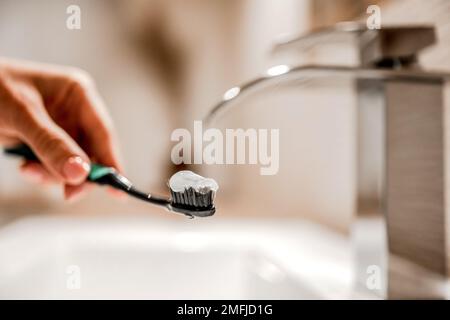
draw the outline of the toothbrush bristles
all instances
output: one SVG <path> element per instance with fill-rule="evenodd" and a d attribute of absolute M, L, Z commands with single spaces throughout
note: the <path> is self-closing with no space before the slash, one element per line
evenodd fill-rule
<path fill-rule="evenodd" d="M 214 201 L 215 193 L 212 189 L 204 192 L 200 192 L 191 187 L 191 188 L 186 189 L 182 192 L 176 192 L 172 190 L 171 191 L 172 200 L 172 204 L 176 206 L 182 206 L 189 209 L 198 210 L 208 209 L 214 207 Z"/>

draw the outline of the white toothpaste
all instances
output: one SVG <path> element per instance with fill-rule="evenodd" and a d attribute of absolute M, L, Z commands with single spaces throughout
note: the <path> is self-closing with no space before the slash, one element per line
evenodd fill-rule
<path fill-rule="evenodd" d="M 169 186 L 173 192 L 183 192 L 187 189 L 192 188 L 196 191 L 200 193 L 205 194 L 211 191 L 215 192 L 219 189 L 217 182 L 210 178 L 205 178 L 191 171 L 186 170 L 175 173 L 170 179 L 169 182 Z"/>

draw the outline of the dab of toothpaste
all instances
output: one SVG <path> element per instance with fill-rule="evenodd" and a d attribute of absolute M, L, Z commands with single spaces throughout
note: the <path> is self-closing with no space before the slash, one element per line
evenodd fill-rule
<path fill-rule="evenodd" d="M 218 189 L 218 185 L 216 181 L 212 179 L 203 177 L 191 171 L 185 170 L 176 173 L 170 178 L 169 182 L 169 186 L 172 191 L 177 192 L 183 192 L 189 188 L 193 188 L 197 192 L 205 194 L 211 191 L 216 192 Z"/>

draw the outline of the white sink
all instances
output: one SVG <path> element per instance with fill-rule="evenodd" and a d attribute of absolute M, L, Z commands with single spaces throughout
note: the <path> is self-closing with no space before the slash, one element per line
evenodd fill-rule
<path fill-rule="evenodd" d="M 53 217 L 26 218 L 0 229 L 0 299 L 43 299 L 117 299 L 305 299 L 353 298 L 355 294 L 352 289 L 352 260 L 349 242 L 346 238 L 316 225 L 293 219 L 282 223 L 271 220 L 256 219 L 252 220 L 211 218 L 190 220 L 182 218 L 169 221 L 143 217 Z"/>

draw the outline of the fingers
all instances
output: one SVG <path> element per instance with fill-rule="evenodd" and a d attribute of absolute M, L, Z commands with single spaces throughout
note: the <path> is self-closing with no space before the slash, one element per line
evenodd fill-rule
<path fill-rule="evenodd" d="M 35 162 L 26 162 L 20 166 L 20 170 L 21 174 L 28 180 L 31 182 L 41 184 L 49 184 L 58 183 L 58 180 L 47 170 L 39 163 Z"/>
<path fill-rule="evenodd" d="M 93 85 L 87 87 L 83 86 L 76 88 L 79 90 L 74 90 L 74 94 L 77 94 L 84 111 L 81 116 L 80 125 L 87 141 L 87 148 L 91 159 L 101 164 L 114 167 L 119 171 L 123 171 L 119 154 L 119 148 L 118 143 L 112 123 L 112 121 L 106 109 L 103 101 Z"/>
<path fill-rule="evenodd" d="M 0 133 L 0 146 L 9 147 L 15 146 L 19 144 L 20 142 L 21 141 L 17 139 L 4 134 Z"/>
<path fill-rule="evenodd" d="M 31 182 L 40 184 L 45 185 L 57 184 L 59 183 L 58 179 L 51 174 L 48 170 L 39 163 L 35 162 L 25 162 L 20 166 L 20 171 L 25 178 Z M 86 182 L 76 186 L 70 185 L 64 185 L 64 199 L 71 201 L 76 201 L 80 199 L 88 192 L 94 187 L 91 183 Z"/>
<path fill-rule="evenodd" d="M 104 165 L 116 168 L 119 172 L 123 172 L 123 167 L 121 163 L 119 148 L 112 121 L 102 100 L 91 80 L 86 80 L 75 86 L 72 92 L 72 98 L 78 106 L 82 106 L 83 110 L 80 119 L 80 124 L 86 144 L 83 146 L 88 153 L 92 161 Z M 122 200 L 126 199 L 126 193 L 112 188 L 107 188 L 108 193 L 117 198 Z"/>
<path fill-rule="evenodd" d="M 42 79 L 42 75 L 38 74 L 32 83 L 19 81 L 15 78 L 8 85 L 10 96 L 10 116 L 8 116 L 8 130 L 13 133 L 17 140 L 4 142 L 11 143 L 20 141 L 27 144 L 34 152 L 43 166 L 25 164 L 21 170 L 26 176 L 37 182 L 46 183 L 58 182 L 65 185 L 65 194 L 67 198 L 75 197 L 85 189 L 84 183 L 90 171 L 90 159 L 101 164 L 114 167 L 118 170 L 122 170 L 118 154 L 118 148 L 111 120 L 102 101 L 89 77 L 82 74 L 62 75 Z M 80 139 L 81 146 L 73 138 Z"/>
<path fill-rule="evenodd" d="M 38 107 L 31 112 L 27 110 L 20 118 L 20 122 L 17 126 L 18 132 L 25 143 L 27 143 L 33 150 L 46 169 L 56 178 L 63 183 L 71 185 L 77 185 L 85 181 L 90 170 L 89 158 L 73 139 L 62 129 L 57 125 L 53 121 L 45 111 L 43 107 Z"/>
<path fill-rule="evenodd" d="M 35 87 L 26 82 L 10 81 L 6 89 L 9 96 L 7 123 L 8 130 L 14 133 L 14 136 L 27 144 L 31 148 L 47 170 L 54 176 L 58 178 L 61 182 L 73 185 L 79 184 L 85 180 L 90 170 L 89 159 L 85 153 L 70 136 L 70 135 L 54 122 L 45 108 L 42 96 Z"/>
<path fill-rule="evenodd" d="M 83 111 L 81 114 L 79 124 L 83 133 L 83 148 L 88 154 L 92 162 L 113 167 L 120 172 L 124 172 L 120 161 L 118 144 L 110 117 L 100 96 L 97 92 L 91 80 L 86 80 L 74 85 L 70 99 L 72 104 L 79 106 Z M 125 193 L 116 189 L 110 188 L 106 188 L 109 194 L 121 200 L 126 198 Z"/>

